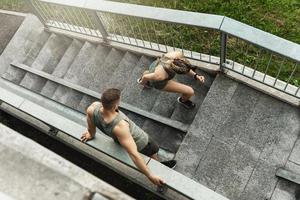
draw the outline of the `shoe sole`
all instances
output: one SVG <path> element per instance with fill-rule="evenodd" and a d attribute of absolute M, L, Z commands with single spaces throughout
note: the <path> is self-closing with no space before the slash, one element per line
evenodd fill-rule
<path fill-rule="evenodd" d="M 141 78 L 138 78 L 137 81 L 138 84 L 147 89 L 150 89 L 153 88 L 146 85 L 142 85 L 141 82 Z"/>
<path fill-rule="evenodd" d="M 196 107 L 195 104 L 193 107 L 189 107 L 184 104 L 185 103 L 180 102 L 179 98 L 180 100 L 180 97 L 178 97 L 177 100 L 177 102 L 183 106 L 187 109 L 192 109 Z"/>

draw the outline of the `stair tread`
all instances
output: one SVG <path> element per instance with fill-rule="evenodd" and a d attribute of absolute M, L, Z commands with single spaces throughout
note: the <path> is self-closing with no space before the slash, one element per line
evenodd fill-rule
<path fill-rule="evenodd" d="M 41 70 L 50 74 L 52 73 L 55 67 L 56 67 L 62 56 L 70 45 L 71 39 L 65 37 L 52 34 L 49 38 L 48 40 L 39 53 L 37 57 L 34 61 L 31 67 L 35 69 Z M 29 73 L 27 73 L 22 80 L 20 84 L 24 87 L 28 88 L 37 92 L 40 92 L 45 84 L 47 80 L 40 77 L 36 75 Z"/>
<path fill-rule="evenodd" d="M 60 78 L 64 76 L 68 70 L 75 58 L 77 56 L 81 49 L 84 43 L 78 40 L 74 39 L 66 51 L 57 65 L 54 70 L 52 74 L 55 76 Z M 50 98 L 52 97 L 59 84 L 56 83 L 48 80 L 43 88 L 41 92 L 41 94 Z"/>
<path fill-rule="evenodd" d="M 121 90 L 122 91 L 126 86 L 126 84 L 127 80 L 132 78 L 132 72 L 137 64 L 139 59 L 139 57 L 135 54 L 128 52 L 127 51 L 119 64 L 119 65 L 115 71 L 112 75 L 109 81 L 106 86 L 106 88 L 117 88 Z"/>
<path fill-rule="evenodd" d="M 104 61 L 98 65 L 98 70 L 94 73 L 93 80 L 94 80 L 90 85 L 90 89 L 91 89 L 97 92 L 103 92 L 106 88 L 106 86 L 112 75 L 118 66 L 122 59 L 124 55 L 124 52 L 121 51 L 114 48 L 111 49 L 111 50 Z"/>
<path fill-rule="evenodd" d="M 86 41 L 78 54 L 75 58 L 74 61 L 69 68 L 63 79 L 72 83 L 77 83 L 79 79 L 79 73 L 80 75 L 82 70 L 88 63 L 87 58 L 90 58 L 93 54 L 96 48 L 96 46 Z M 79 92 L 65 87 L 66 86 L 59 85 L 61 86 L 58 86 L 52 98 L 57 101 L 67 105 L 75 109 L 79 104 L 83 96 L 84 95 Z"/>
<path fill-rule="evenodd" d="M 29 50 L 25 57 L 19 62 L 21 62 L 29 66 L 31 66 L 31 65 L 38 54 L 44 45 L 47 41 L 50 35 L 50 34 L 42 30 L 37 37 L 38 39 L 34 42 L 32 46 Z M 25 71 L 18 69 L 15 68 L 11 66 L 9 66 L 6 71 L 2 76 L 4 78 L 13 82 L 17 84 L 19 84 L 25 75 L 26 73 Z"/>
<path fill-rule="evenodd" d="M 144 110 L 150 111 L 154 104 L 155 100 L 159 93 L 159 91 L 152 89 L 145 89 L 140 86 L 137 82 L 137 80 L 148 67 L 154 59 L 155 58 L 145 57 L 147 56 L 142 56 L 136 66 L 132 72 L 131 76 L 128 80 L 124 89 L 122 93 L 122 101 L 123 101 L 135 106 Z"/>
<path fill-rule="evenodd" d="M 179 82 L 190 86 L 194 89 L 195 95 L 192 99 L 192 100 L 196 105 L 197 106 L 193 109 L 187 109 L 181 105 L 180 104 L 176 104 L 173 111 L 171 118 L 172 119 L 188 124 L 192 123 L 193 120 L 205 97 L 207 92 L 208 92 L 209 88 L 212 83 L 213 77 L 204 72 L 200 70 L 197 70 L 197 73 L 204 76 L 206 81 L 205 84 L 202 84 L 192 78 L 193 77 L 188 77 L 178 76 L 177 79 Z"/>

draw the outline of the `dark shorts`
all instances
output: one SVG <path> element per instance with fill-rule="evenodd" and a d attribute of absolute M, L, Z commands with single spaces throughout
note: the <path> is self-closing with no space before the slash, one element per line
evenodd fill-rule
<path fill-rule="evenodd" d="M 149 81 L 149 84 L 150 86 L 155 88 L 156 89 L 160 90 L 164 89 L 167 84 L 169 80 L 163 80 L 159 81 Z"/>
<path fill-rule="evenodd" d="M 149 157 L 150 157 L 155 154 L 159 151 L 159 147 L 157 143 L 154 141 L 153 140 L 150 136 L 149 139 L 148 144 L 139 152 L 141 153 Z"/>

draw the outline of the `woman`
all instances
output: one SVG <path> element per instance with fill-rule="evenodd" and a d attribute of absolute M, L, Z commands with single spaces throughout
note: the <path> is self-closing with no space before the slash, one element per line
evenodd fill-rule
<path fill-rule="evenodd" d="M 172 79 L 174 78 L 176 74 L 188 74 L 196 80 L 200 81 L 200 83 L 204 83 L 204 76 L 200 76 L 195 72 L 196 68 L 195 66 L 191 65 L 187 59 L 185 59 L 182 53 L 177 51 L 175 52 L 170 52 L 165 54 L 160 58 L 159 58 L 150 65 L 149 69 L 143 73 L 142 77 L 138 79 L 138 83 L 142 85 L 147 88 L 152 87 L 156 88 L 156 89 L 165 91 L 169 92 L 180 93 L 182 97 L 178 97 L 177 101 L 184 106 L 189 109 L 194 108 L 195 104 L 189 99 L 194 95 L 194 91 L 192 87 L 186 85 L 178 82 Z"/>

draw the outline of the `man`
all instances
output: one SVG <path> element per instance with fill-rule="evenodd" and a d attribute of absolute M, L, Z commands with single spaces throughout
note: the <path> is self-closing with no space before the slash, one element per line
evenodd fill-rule
<path fill-rule="evenodd" d="M 164 182 L 160 177 L 155 175 L 151 173 L 140 153 L 142 153 L 154 159 L 158 160 L 157 153 L 159 149 L 157 144 L 152 140 L 150 136 L 146 133 L 129 119 L 125 114 L 118 110 L 119 105 L 120 101 L 120 90 L 112 88 L 107 90 L 102 94 L 100 102 L 95 102 L 87 108 L 87 121 L 88 127 L 86 132 L 81 136 L 81 141 L 85 142 L 94 138 L 96 131 L 97 126 L 102 132 L 111 137 L 118 143 L 124 147 L 135 164 L 148 179 L 154 184 L 160 187 Z M 176 164 L 176 160 L 170 160 L 172 161 L 161 162 L 169 167 L 173 168 Z"/>

